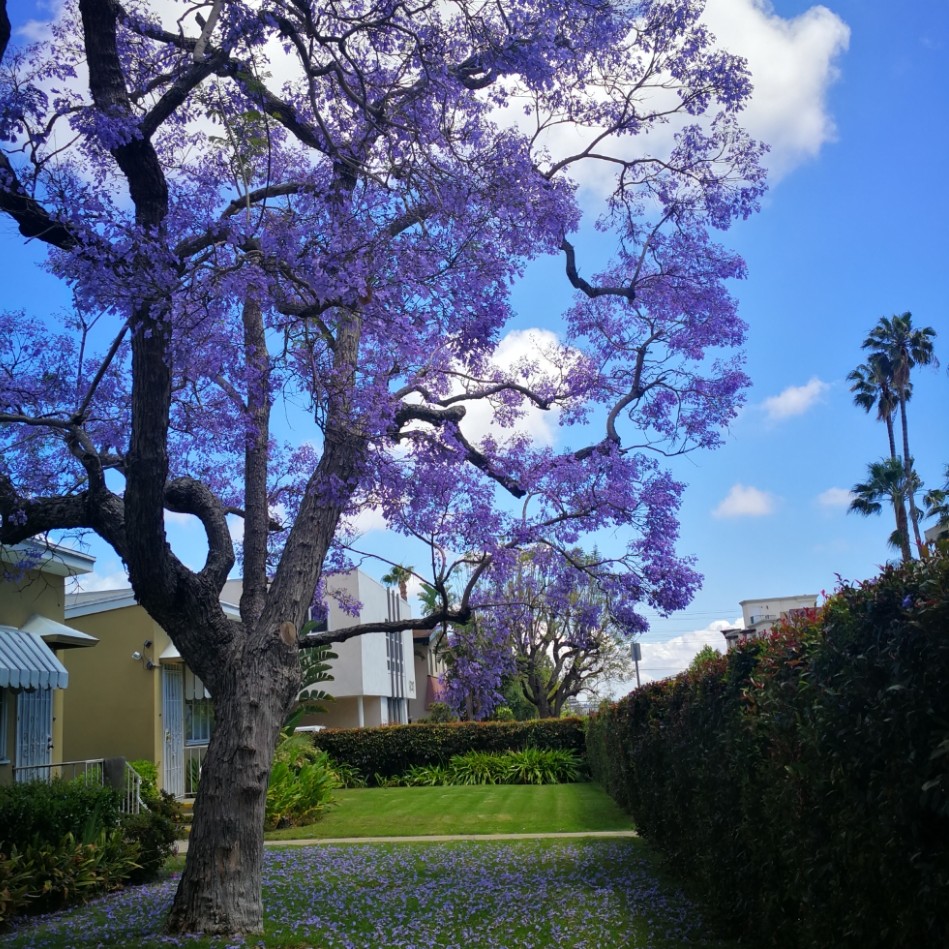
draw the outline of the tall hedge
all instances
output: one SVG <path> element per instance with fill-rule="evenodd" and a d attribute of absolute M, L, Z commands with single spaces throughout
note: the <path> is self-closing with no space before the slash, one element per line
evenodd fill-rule
<path fill-rule="evenodd" d="M 721 921 L 736 927 L 752 945 L 808 949 L 855 947 L 885 949 L 949 946 L 949 560 L 942 555 L 898 568 L 888 568 L 873 582 L 843 586 L 822 608 L 781 627 L 767 639 L 749 642 L 699 671 L 643 687 L 590 720 L 587 757 L 594 775 L 633 815 L 641 832 L 661 849 L 678 872 L 691 878 Z"/>
<path fill-rule="evenodd" d="M 447 763 L 452 756 L 472 751 L 501 752 L 529 747 L 570 750 L 583 757 L 585 753 L 584 723 L 579 717 L 518 722 L 492 722 L 416 723 L 405 725 L 350 729 L 328 729 L 315 733 L 314 742 L 317 747 L 329 752 L 336 761 L 354 767 L 369 782 L 376 776 L 387 778 L 402 774 L 410 767 Z"/>

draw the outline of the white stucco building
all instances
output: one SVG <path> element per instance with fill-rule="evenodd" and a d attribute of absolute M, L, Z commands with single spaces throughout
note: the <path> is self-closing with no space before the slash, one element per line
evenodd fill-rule
<path fill-rule="evenodd" d="M 748 599 L 740 602 L 743 619 L 743 627 L 722 630 L 729 649 L 733 648 L 740 640 L 762 636 L 771 630 L 782 618 L 786 618 L 798 610 L 816 608 L 818 594 L 802 594 L 778 597 Z"/>
<path fill-rule="evenodd" d="M 330 663 L 333 679 L 321 686 L 334 698 L 326 704 L 327 712 L 307 720 L 328 727 L 357 727 L 407 723 L 409 719 L 409 702 L 415 703 L 417 689 L 412 630 L 389 633 L 368 633 L 330 647 L 339 657 Z M 396 589 L 387 588 L 361 571 L 355 570 L 326 577 L 327 593 L 340 592 L 345 601 L 361 603 L 358 615 L 348 614 L 332 595 L 328 596 L 327 627 L 332 630 L 369 622 L 410 617 L 409 605 Z"/>

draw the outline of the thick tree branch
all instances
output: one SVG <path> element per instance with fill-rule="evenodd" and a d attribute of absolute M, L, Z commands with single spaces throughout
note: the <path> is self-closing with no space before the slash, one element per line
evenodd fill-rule
<path fill-rule="evenodd" d="M 434 406 L 407 404 L 403 403 L 397 412 L 391 433 L 394 438 L 405 437 L 401 430 L 410 420 L 423 421 L 437 427 L 446 425 L 450 428 L 453 438 L 464 451 L 465 459 L 517 498 L 524 497 L 527 492 L 515 479 L 500 471 L 496 467 L 485 454 L 471 444 L 462 433 L 458 424 L 465 416 L 464 406 L 453 406 L 442 408 Z"/>
<path fill-rule="evenodd" d="M 574 246 L 564 237 L 561 242 L 560 249 L 564 252 L 566 260 L 566 274 L 571 284 L 576 288 L 592 299 L 603 296 L 619 296 L 631 303 L 635 300 L 635 285 L 632 281 L 627 287 L 595 287 L 579 275 L 576 265 L 576 258 Z"/>
<path fill-rule="evenodd" d="M 25 191 L 6 155 L 0 151 L 0 210 L 15 221 L 20 232 L 25 238 L 34 238 L 64 250 L 71 250 L 78 246 L 78 240 L 71 230 L 52 216 L 45 208 Z"/>
<path fill-rule="evenodd" d="M 208 557 L 200 575 L 218 588 L 222 588 L 235 561 L 234 549 L 226 521 L 226 511 L 212 491 L 203 483 L 189 477 L 179 477 L 169 482 L 165 491 L 165 505 L 169 511 L 197 516 L 205 530 L 208 543 Z"/>

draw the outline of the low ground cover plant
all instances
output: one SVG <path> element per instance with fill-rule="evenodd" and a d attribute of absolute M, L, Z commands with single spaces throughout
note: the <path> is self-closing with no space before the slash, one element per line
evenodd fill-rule
<path fill-rule="evenodd" d="M 265 935 L 249 939 L 246 945 L 269 947 L 382 947 L 404 949 L 475 946 L 479 949 L 526 949 L 612 947 L 634 949 L 730 949 L 707 935 L 699 911 L 657 874 L 655 862 L 641 840 L 568 840 L 447 844 L 329 846 L 267 850 L 264 868 Z M 177 881 L 172 881 L 128 890 L 62 915 L 21 925 L 8 939 L 10 949 L 78 949 L 137 946 L 152 949 L 169 945 L 218 949 L 235 946 L 234 941 L 161 936 L 161 926 Z"/>
<path fill-rule="evenodd" d="M 565 750 L 529 748 L 519 751 L 510 751 L 498 754 L 474 751 L 452 757 L 446 765 L 415 766 L 399 777 L 390 780 L 389 785 L 418 786 L 500 784 L 530 784 L 537 785 L 575 782 L 588 777 L 582 760 L 575 752 Z"/>

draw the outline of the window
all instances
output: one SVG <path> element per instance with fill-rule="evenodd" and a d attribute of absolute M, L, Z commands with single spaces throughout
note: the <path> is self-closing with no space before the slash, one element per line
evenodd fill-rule
<path fill-rule="evenodd" d="M 405 668 L 401 632 L 386 632 L 386 648 L 387 668 L 390 678 L 390 694 L 394 697 L 402 697 L 405 693 Z"/>
<path fill-rule="evenodd" d="M 209 742 L 214 721 L 214 712 L 212 699 L 201 681 L 191 670 L 186 667 L 184 681 L 185 731 L 185 743 L 190 744 L 205 744 Z"/>

